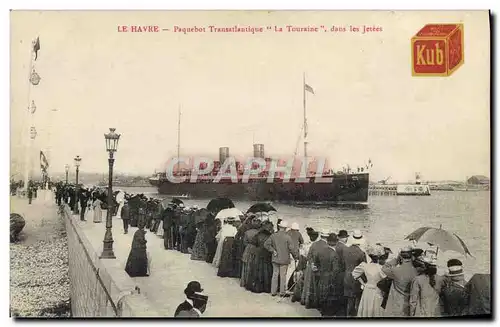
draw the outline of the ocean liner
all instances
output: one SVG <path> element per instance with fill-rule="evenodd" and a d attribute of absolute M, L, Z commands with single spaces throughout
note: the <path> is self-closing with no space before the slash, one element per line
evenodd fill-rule
<path fill-rule="evenodd" d="M 294 177 L 293 172 L 291 178 L 285 181 L 282 173 L 277 173 L 274 178 L 269 181 L 268 176 L 269 163 L 272 159 L 265 157 L 264 144 L 253 144 L 253 157 L 264 159 L 267 165 L 265 169 L 257 175 L 251 176 L 247 182 L 242 181 L 243 168 L 237 162 L 238 180 L 228 178 L 215 181 L 219 168 L 229 156 L 229 148 L 225 147 L 219 148 L 219 161 L 213 161 L 214 169 L 210 174 L 197 178 L 196 182 L 191 182 L 190 177 L 192 172 L 191 168 L 180 169 L 174 170 L 173 175 L 186 177 L 185 182 L 175 183 L 170 181 L 165 172 L 157 174 L 149 179 L 150 184 L 156 186 L 160 194 L 176 196 L 187 195 L 192 198 L 203 198 L 210 199 L 218 197 L 226 197 L 236 200 L 259 201 L 272 201 L 298 203 L 314 203 L 318 202 L 336 204 L 363 204 L 368 202 L 369 176 L 368 169 L 372 166 L 371 159 L 367 165 L 352 172 L 350 168 L 345 168 L 341 171 L 335 172 L 331 169 L 322 174 L 322 177 L 332 179 L 327 183 L 317 181 L 314 171 L 309 171 L 306 178 L 299 179 Z M 304 121 L 303 125 L 304 135 L 304 158 L 307 158 L 307 144 L 306 91 L 314 94 L 312 87 L 305 83 L 304 77 Z M 180 157 L 180 109 L 179 111 L 177 153 L 177 157 Z"/>

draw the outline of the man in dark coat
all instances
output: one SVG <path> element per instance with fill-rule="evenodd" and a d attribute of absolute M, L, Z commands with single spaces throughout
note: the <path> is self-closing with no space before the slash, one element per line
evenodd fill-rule
<path fill-rule="evenodd" d="M 472 316 L 491 316 L 491 274 L 475 274 L 468 282 L 465 286 L 465 288 L 469 296 L 467 315 Z"/>
<path fill-rule="evenodd" d="M 310 278 L 307 278 L 307 267 L 306 269 L 304 279 L 304 288 L 301 301 L 307 309 L 312 308 L 318 308 L 318 289 L 319 273 L 318 268 L 315 264 L 315 259 L 319 253 L 328 248 L 327 240 L 329 233 L 325 231 L 321 231 L 319 234 L 320 237 L 319 240 L 313 242 L 308 252 L 307 257 L 307 264 L 311 266 L 312 273 L 310 274 Z"/>
<path fill-rule="evenodd" d="M 128 203 L 128 201 L 125 201 L 124 205 L 122 206 L 121 213 L 120 213 L 123 224 L 124 232 L 124 234 L 128 234 L 128 229 L 130 217 L 130 207 Z"/>
<path fill-rule="evenodd" d="M 389 294 L 384 314 L 388 317 L 402 317 L 410 315 L 410 307 L 409 303 L 410 297 L 411 284 L 413 280 L 418 274 L 416 269 L 412 263 L 412 249 L 409 247 L 404 247 L 400 252 L 399 257 L 386 262 L 382 268 L 382 272 L 393 281 Z"/>
<path fill-rule="evenodd" d="M 32 186 L 28 186 L 28 196 L 29 204 L 33 203 L 32 202 L 33 194 L 33 188 Z"/>
<path fill-rule="evenodd" d="M 184 291 L 186 297 L 185 301 L 180 304 L 177 308 L 175 312 L 174 317 L 192 318 L 196 318 L 200 317 L 205 310 L 208 300 L 208 296 L 202 294 L 203 290 L 200 283 L 197 281 L 190 281 Z"/>
<path fill-rule="evenodd" d="M 57 184 L 55 194 L 56 203 L 59 207 L 61 204 L 62 192 L 62 188 L 59 184 L 58 186 Z"/>
<path fill-rule="evenodd" d="M 79 195 L 81 208 L 80 215 L 80 220 L 83 221 L 85 220 L 85 214 L 89 197 L 89 195 L 87 191 L 82 189 Z"/>
<path fill-rule="evenodd" d="M 343 260 L 345 265 L 344 284 L 344 295 L 346 299 L 346 315 L 349 317 L 353 317 L 357 316 L 357 311 L 358 307 L 361 297 L 362 293 L 361 286 L 360 282 L 356 280 L 352 277 L 352 273 L 355 267 L 356 267 L 361 263 L 366 261 L 366 257 L 365 253 L 361 250 L 360 246 L 355 241 L 351 246 L 347 247 L 343 250 Z"/>
<path fill-rule="evenodd" d="M 216 252 L 217 245 L 216 236 L 218 231 L 217 230 L 217 224 L 215 220 L 213 215 L 209 215 L 205 221 L 206 227 L 204 235 L 204 242 L 206 246 L 207 251 L 206 262 L 208 263 L 212 263 Z"/>
<path fill-rule="evenodd" d="M 333 317 L 341 315 L 344 310 L 344 294 L 343 290 L 344 286 L 343 275 L 341 270 L 342 266 L 341 259 L 335 248 L 338 242 L 337 235 L 331 233 L 327 239 L 328 247 L 320 250 L 314 258 L 314 265 L 317 267 L 319 275 L 318 288 L 318 303 L 320 310 L 322 316 Z"/>
<path fill-rule="evenodd" d="M 322 315 L 330 317 L 341 316 L 344 311 L 343 279 L 341 259 L 335 248 L 338 242 L 336 234 L 331 233 L 327 239 L 328 247 L 320 250 L 314 259 L 314 263 L 318 270 L 319 274 L 318 290 L 320 311 Z"/>
<path fill-rule="evenodd" d="M 163 224 L 164 234 L 163 236 L 164 240 L 164 249 L 169 250 L 173 249 L 173 208 L 169 205 L 162 213 Z"/>
<path fill-rule="evenodd" d="M 75 193 L 73 189 L 74 188 L 69 188 L 68 191 L 69 199 L 70 197 L 69 204 L 71 211 L 74 211 L 74 208 L 76 204 Z"/>

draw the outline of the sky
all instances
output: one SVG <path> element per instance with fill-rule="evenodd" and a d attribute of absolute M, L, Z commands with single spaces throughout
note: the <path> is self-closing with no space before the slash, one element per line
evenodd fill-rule
<path fill-rule="evenodd" d="M 348 165 L 353 169 L 372 160 L 371 179 L 411 180 L 418 171 L 424 180 L 464 179 L 475 174 L 490 175 L 490 56 L 488 12 L 484 11 L 452 12 L 387 12 L 379 11 L 268 12 L 202 11 L 196 12 L 66 11 L 12 11 L 11 17 L 11 175 L 24 169 L 26 148 L 27 108 L 32 99 L 38 107 L 32 122 L 38 133 L 30 152 L 34 167 L 38 167 L 39 150 L 47 152 L 52 172 L 63 172 L 65 163 L 72 165 L 76 154 L 83 158 L 80 171 L 104 173 L 108 170 L 104 136 L 112 126 L 121 137 L 114 167 L 118 172 L 148 174 L 161 170 L 168 159 L 176 154 L 178 113 L 181 107 L 181 156 L 203 155 L 217 158 L 219 147 L 229 147 L 231 155 L 252 155 L 252 143 L 263 143 L 268 156 L 291 156 L 295 152 L 303 120 L 303 73 L 316 94 L 307 94 L 307 114 L 309 129 L 309 155 L 328 157 L 330 166 L 337 168 Z M 464 23 L 464 65 L 449 77 L 412 77 L 411 72 L 410 39 L 427 23 Z M 118 25 L 157 25 L 161 28 L 187 27 L 230 26 L 244 26 L 373 26 L 380 26 L 383 32 L 359 33 L 306 32 L 249 34 L 245 33 L 118 33 Z M 42 79 L 39 85 L 30 87 L 28 82 L 31 42 L 36 36 L 40 37 L 41 51 L 34 67 Z"/>

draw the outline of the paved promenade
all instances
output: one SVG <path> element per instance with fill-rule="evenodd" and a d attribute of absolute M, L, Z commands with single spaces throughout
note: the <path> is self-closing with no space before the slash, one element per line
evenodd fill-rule
<path fill-rule="evenodd" d="M 10 244 L 10 300 L 11 314 L 15 316 L 28 317 L 38 316 L 47 317 L 69 317 L 69 301 L 70 295 L 68 269 L 68 247 L 64 223 L 57 213 L 57 206 L 52 202 L 41 196 L 45 192 L 39 192 L 39 198 L 33 199 L 32 204 L 28 204 L 28 199 L 15 196 L 10 196 L 10 212 L 20 214 L 24 217 L 26 224 L 19 238 L 19 242 Z"/>
<path fill-rule="evenodd" d="M 148 251 L 152 259 L 150 277 L 131 278 L 124 272 L 129 281 L 122 281 L 128 283 L 132 282 L 141 288 L 141 292 L 153 305 L 155 310 L 162 316 L 172 317 L 178 304 L 185 300 L 183 291 L 187 283 L 192 280 L 198 280 L 210 298 L 205 315 L 207 317 L 320 317 L 319 311 L 312 309 L 306 309 L 298 303 L 292 303 L 288 297 L 278 304 L 278 297 L 272 297 L 268 294 L 258 294 L 252 293 L 239 286 L 239 279 L 217 277 L 215 268 L 205 262 L 190 260 L 190 256 L 176 251 L 164 249 L 163 240 L 148 230 L 146 235 Z M 137 228 L 131 227 L 128 234 L 124 235 L 121 218 L 113 218 L 113 232 L 115 259 L 108 259 L 114 267 L 123 267 L 123 272 L 130 251 L 133 235 Z M 103 223 L 93 223 L 91 217 L 86 221 L 80 221 L 79 217 L 73 216 L 98 254 L 102 249 L 105 230 L 105 211 L 103 211 Z"/>

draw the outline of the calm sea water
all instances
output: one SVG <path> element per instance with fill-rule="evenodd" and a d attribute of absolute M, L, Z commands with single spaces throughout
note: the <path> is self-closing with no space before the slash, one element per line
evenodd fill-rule
<path fill-rule="evenodd" d="M 463 261 L 466 278 L 475 273 L 490 273 L 490 192 L 481 191 L 473 192 L 456 192 L 434 191 L 431 196 L 420 197 L 404 196 L 371 196 L 367 209 L 360 209 L 313 207 L 299 207 L 277 203 L 273 204 L 278 211 L 278 217 L 291 223 L 295 222 L 299 223 L 302 233 L 309 226 L 319 230 L 324 228 L 334 231 L 344 229 L 350 231 L 357 229 L 362 231 L 370 243 L 380 242 L 389 247 L 395 252 L 409 242 L 403 238 L 416 229 L 425 226 L 442 228 L 455 233 L 463 239 L 475 258 L 459 256 L 455 253 L 447 252 L 439 254 L 438 266 L 441 272 L 446 266 L 446 261 L 451 257 L 457 257 Z M 148 187 L 122 188 L 129 193 L 143 193 L 148 196 L 160 198 L 165 197 L 157 193 L 156 188 Z M 210 200 L 197 200 L 189 199 L 184 201 L 187 206 L 196 205 L 204 208 Z M 235 206 L 244 212 L 254 203 L 235 200 Z"/>

